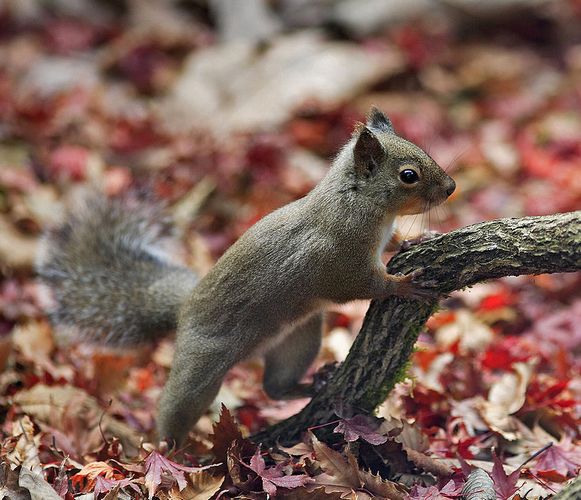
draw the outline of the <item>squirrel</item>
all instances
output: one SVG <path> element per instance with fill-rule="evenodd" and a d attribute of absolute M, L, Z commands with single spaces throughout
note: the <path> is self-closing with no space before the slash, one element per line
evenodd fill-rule
<path fill-rule="evenodd" d="M 428 283 L 421 283 L 422 269 L 403 275 L 388 275 L 380 257 L 394 235 L 394 218 L 399 215 L 420 213 L 446 200 L 455 189 L 455 183 L 423 149 L 397 135 L 388 116 L 373 107 L 365 124 L 358 124 L 351 138 L 339 152 L 326 176 L 304 197 L 273 211 L 248 229 L 200 280 L 187 268 L 173 263 L 163 249 L 166 229 L 156 208 L 98 196 L 88 200 L 83 209 L 76 208 L 59 227 L 46 232 L 43 251 L 37 266 L 40 277 L 54 290 L 55 306 L 51 314 L 54 324 L 76 328 L 84 337 L 94 342 L 127 347 L 153 340 L 172 330 L 177 330 L 174 360 L 159 405 L 157 423 L 159 438 L 179 445 L 214 399 L 229 368 L 257 352 L 265 357 L 263 389 L 273 399 L 304 397 L 310 393 L 308 385 L 299 383 L 318 353 L 321 342 L 324 309 L 328 304 L 396 295 L 421 300 L 436 296 Z"/>

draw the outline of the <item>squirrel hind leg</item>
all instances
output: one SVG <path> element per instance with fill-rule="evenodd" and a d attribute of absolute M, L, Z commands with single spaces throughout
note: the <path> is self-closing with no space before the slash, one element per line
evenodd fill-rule
<path fill-rule="evenodd" d="M 230 368 L 248 355 L 245 349 L 236 349 L 236 336 L 231 331 L 229 335 L 216 335 L 216 331 L 200 331 L 200 327 L 192 326 L 195 321 L 195 316 L 185 321 L 178 332 L 173 363 L 168 380 L 164 388 L 159 406 L 157 429 L 160 440 L 170 440 L 178 446 L 182 444 L 190 429 L 206 411 L 216 396 L 225 375 Z"/>

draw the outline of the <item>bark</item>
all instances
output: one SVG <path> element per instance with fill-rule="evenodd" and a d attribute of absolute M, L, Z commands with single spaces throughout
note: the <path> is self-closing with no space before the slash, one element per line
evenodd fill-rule
<path fill-rule="evenodd" d="M 566 487 L 553 497 L 553 500 L 578 500 L 581 496 L 581 477 L 578 478 L 569 483 Z"/>
<path fill-rule="evenodd" d="M 435 282 L 438 295 L 442 296 L 480 282 L 507 276 L 578 271 L 581 267 L 581 211 L 548 216 L 496 220 L 472 225 L 435 238 L 399 253 L 388 264 L 389 273 L 408 273 L 419 268 L 425 269 L 422 279 Z M 360 413 L 370 413 L 383 402 L 395 383 L 402 379 L 418 336 L 428 319 L 436 311 L 438 300 L 418 301 L 394 297 L 371 303 L 362 327 L 347 357 L 328 382 L 300 413 L 253 436 L 253 440 L 269 446 L 277 442 L 289 444 L 298 441 L 302 433 L 310 427 L 324 424 L 336 419 L 335 409 L 340 405 L 357 408 Z"/>

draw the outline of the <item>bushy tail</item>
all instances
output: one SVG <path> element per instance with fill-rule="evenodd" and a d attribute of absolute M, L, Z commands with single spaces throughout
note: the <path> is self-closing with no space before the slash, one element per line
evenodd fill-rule
<path fill-rule="evenodd" d="M 55 304 L 49 313 L 56 327 L 69 327 L 62 330 L 78 332 L 84 340 L 115 346 L 128 346 L 149 342 L 176 328 L 178 308 L 195 286 L 196 276 L 189 269 L 173 264 L 164 252 L 164 244 L 169 240 L 166 233 L 168 226 L 160 216 L 160 208 L 125 198 L 111 200 L 99 195 L 92 195 L 82 205 L 69 212 L 62 224 L 45 235 L 43 249 L 38 259 L 37 270 L 43 281 L 52 289 Z"/>

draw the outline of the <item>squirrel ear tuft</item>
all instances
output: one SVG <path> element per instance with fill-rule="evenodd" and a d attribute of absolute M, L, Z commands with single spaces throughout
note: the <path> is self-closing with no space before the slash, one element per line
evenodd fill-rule
<path fill-rule="evenodd" d="M 390 120 L 384 113 L 374 106 L 372 107 L 367 120 L 367 127 L 380 131 L 384 133 L 396 133 Z"/>
<path fill-rule="evenodd" d="M 366 125 L 358 129 L 359 133 L 354 148 L 354 167 L 357 175 L 368 176 L 375 172 L 384 159 L 385 155 L 385 151 L 379 140 L 373 132 Z"/>

